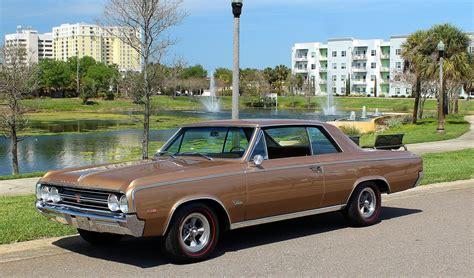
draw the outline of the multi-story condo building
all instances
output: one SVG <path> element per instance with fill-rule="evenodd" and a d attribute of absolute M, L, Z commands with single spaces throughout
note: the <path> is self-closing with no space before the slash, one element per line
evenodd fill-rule
<path fill-rule="evenodd" d="M 120 71 L 141 71 L 141 60 L 138 52 L 132 47 L 118 37 L 126 30 L 119 27 L 101 27 L 96 25 L 81 23 L 76 24 L 62 24 L 61 26 L 53 28 L 54 58 L 65 61 L 70 57 L 76 56 L 80 57 L 89 56 L 100 62 L 111 65 L 112 64 L 117 65 Z M 137 45 L 139 42 L 139 36 L 137 33 Z"/>
<path fill-rule="evenodd" d="M 53 43 L 52 33 L 39 34 L 38 31 L 34 30 L 30 27 L 24 28 L 21 26 L 17 26 L 16 33 L 10 34 L 5 34 L 5 45 L 7 46 L 12 45 L 21 47 L 26 50 L 26 55 L 24 59 L 24 63 L 37 63 L 40 59 L 47 58 L 53 58 Z M 9 59 L 6 56 L 5 59 Z"/>
<path fill-rule="evenodd" d="M 401 46 L 408 36 L 392 36 L 388 42 L 381 39 L 361 40 L 350 38 L 329 39 L 326 43 L 317 42 L 309 43 L 296 43 L 292 49 L 292 73 L 303 75 L 309 87 L 313 89 L 315 95 L 324 95 L 331 91 L 334 95 L 344 95 L 357 94 L 369 96 L 390 96 L 407 97 L 411 95 L 411 85 L 397 80 L 395 76 L 402 73 L 403 67 L 403 60 L 401 56 Z M 474 33 L 468 33 L 471 38 L 471 44 L 469 51 L 474 52 Z"/>

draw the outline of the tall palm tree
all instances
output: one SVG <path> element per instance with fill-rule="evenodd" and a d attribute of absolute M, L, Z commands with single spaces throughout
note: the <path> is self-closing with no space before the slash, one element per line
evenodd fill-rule
<path fill-rule="evenodd" d="M 449 81 L 456 84 L 460 84 L 467 79 L 468 79 L 474 69 L 472 67 L 472 58 L 467 49 L 469 45 L 470 40 L 467 34 L 457 27 L 450 24 L 442 24 L 440 25 L 436 25 L 428 30 L 429 37 L 425 45 L 427 52 L 420 58 L 419 62 L 422 76 L 432 79 L 439 80 L 439 57 L 437 48 L 437 44 L 442 40 L 445 45 L 443 68 L 443 79 L 445 84 Z M 446 100 L 445 90 L 445 86 L 443 86 L 443 96 Z M 446 114 L 447 106 L 441 108 Z M 443 102 L 447 104 L 447 101 Z"/>
<path fill-rule="evenodd" d="M 428 53 L 426 47 L 426 42 L 429 36 L 429 32 L 422 30 L 418 30 L 410 35 L 407 39 L 402 45 L 402 50 L 401 55 L 404 61 L 403 68 L 403 74 L 413 74 L 414 78 L 414 83 L 415 89 L 414 94 L 415 98 L 412 123 L 417 123 L 419 104 L 421 96 L 422 66 L 421 60 L 426 53 Z"/>

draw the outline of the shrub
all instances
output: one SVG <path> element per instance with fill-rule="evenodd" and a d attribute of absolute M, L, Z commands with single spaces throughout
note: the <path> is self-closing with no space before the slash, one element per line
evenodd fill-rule
<path fill-rule="evenodd" d="M 361 135 L 361 131 L 354 126 L 352 125 L 344 125 L 339 127 L 340 130 L 347 135 L 352 136 L 357 136 Z"/>

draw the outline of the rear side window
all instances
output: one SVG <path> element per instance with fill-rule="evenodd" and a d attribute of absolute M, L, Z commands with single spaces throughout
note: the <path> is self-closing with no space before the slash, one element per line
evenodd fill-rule
<path fill-rule="evenodd" d="M 332 141 L 328 138 L 326 134 L 318 128 L 316 127 L 308 127 L 308 133 L 310 138 L 313 154 L 314 155 L 327 154 L 340 152 L 338 150 Z"/>
<path fill-rule="evenodd" d="M 311 153 L 308 135 L 305 127 L 300 126 L 296 127 L 290 126 L 292 127 L 282 127 L 268 128 L 264 129 L 268 155 L 269 159 L 276 159 L 293 157 L 306 156 L 310 156 Z"/>

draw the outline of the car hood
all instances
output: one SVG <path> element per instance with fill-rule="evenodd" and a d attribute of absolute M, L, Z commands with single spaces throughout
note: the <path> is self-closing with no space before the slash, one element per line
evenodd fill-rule
<path fill-rule="evenodd" d="M 237 163 L 233 161 L 223 160 L 209 160 L 198 158 L 192 158 L 188 159 L 182 158 L 174 159 L 170 158 L 165 160 L 148 160 L 109 164 L 100 165 L 85 167 L 64 169 L 64 170 L 51 171 L 41 178 L 39 182 L 60 185 L 66 185 L 126 192 L 130 188 L 142 186 L 161 182 L 177 180 L 208 175 L 226 171 L 232 171 Z"/>

